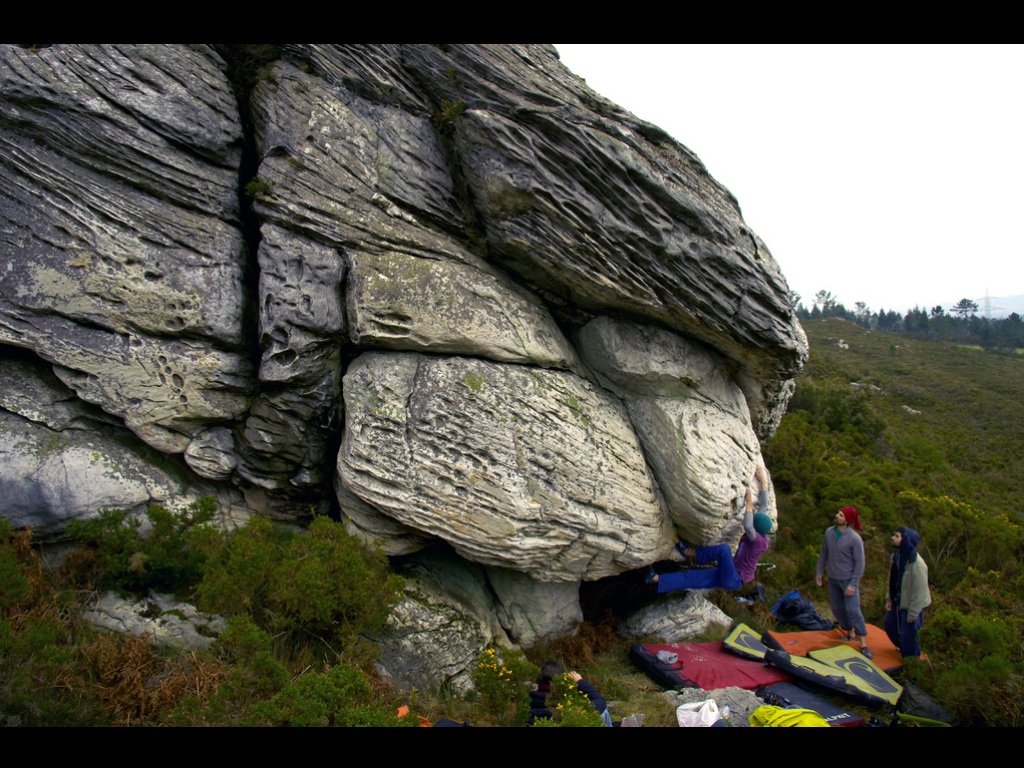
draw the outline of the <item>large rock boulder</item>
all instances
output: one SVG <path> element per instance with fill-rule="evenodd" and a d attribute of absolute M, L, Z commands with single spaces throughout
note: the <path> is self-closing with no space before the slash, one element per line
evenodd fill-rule
<path fill-rule="evenodd" d="M 406 526 L 446 540 L 463 556 L 475 562 L 514 569 L 543 581 L 588 581 L 642 566 L 670 548 L 674 538 L 622 402 L 573 374 L 492 363 L 469 358 L 435 358 L 412 353 L 366 353 L 350 365 L 344 381 L 346 426 L 337 469 L 345 488 Z"/>
<path fill-rule="evenodd" d="M 625 400 L 631 420 L 666 499 L 671 519 L 686 541 L 705 545 L 722 537 L 736 539 L 736 512 L 745 494 L 745 488 L 760 461 L 760 450 L 742 391 L 729 377 L 724 359 L 712 351 L 662 327 L 643 326 L 602 316 L 588 323 L 580 332 L 579 344 L 582 355 L 604 385 Z"/>
<path fill-rule="evenodd" d="M 488 645 L 509 646 L 509 639 L 496 618 L 494 597 L 489 591 L 481 568 L 441 554 L 429 553 L 406 564 L 402 570 L 407 582 L 406 592 L 388 619 L 382 632 L 376 638 L 379 651 L 379 668 L 403 688 L 425 690 L 448 689 L 459 696 L 473 688 L 471 676 L 477 656 Z"/>
<path fill-rule="evenodd" d="M 248 520 L 249 512 L 236 488 L 191 478 L 183 462 L 163 457 L 97 407 L 79 399 L 44 365 L 34 360 L 10 359 L 0 361 L 0 486 L 4 493 L 3 513 L 15 528 L 30 527 L 39 538 L 59 535 L 69 521 L 94 516 L 100 509 L 115 508 L 138 514 L 153 503 L 175 506 L 188 504 L 203 496 L 214 496 L 218 502 L 222 524 L 231 528 Z"/>
<path fill-rule="evenodd" d="M 513 642 L 524 647 L 529 647 L 544 639 L 574 634 L 583 618 L 579 597 L 579 582 L 564 582 L 548 583 L 536 581 L 530 577 L 515 571 L 504 569 L 488 568 L 488 580 L 497 600 L 496 611 L 499 620 Z"/>
<path fill-rule="evenodd" d="M 496 361 L 566 368 L 571 367 L 575 354 L 546 308 L 512 281 L 491 269 L 474 268 L 463 264 L 414 257 L 399 253 L 354 254 L 349 274 L 347 303 L 353 343 L 363 346 L 485 357 Z"/>
<path fill-rule="evenodd" d="M 792 391 L 792 378 L 806 358 L 806 340 L 789 306 L 786 283 L 766 246 L 743 222 L 737 202 L 686 147 L 594 93 L 544 45 L 357 45 L 317 46 L 59 45 L 32 49 L 2 44 L 0 61 L 0 356 L 20 365 L 0 403 L 0 488 L 10 500 L 4 516 L 58 534 L 65 520 L 111 506 L 138 509 L 153 501 L 213 493 L 229 508 L 300 521 L 314 512 L 340 514 L 352 530 L 392 555 L 407 555 L 439 541 L 494 576 L 495 617 L 520 643 L 568 629 L 577 584 L 646 565 L 665 555 L 679 532 L 697 544 L 736 538 L 743 492 Z M 546 602 L 565 612 L 564 627 L 538 607 Z"/>
<path fill-rule="evenodd" d="M 240 321 L 246 289 L 244 251 L 237 192 L 241 131 L 237 106 L 220 57 L 204 46 L 57 46 L 32 51 L 5 45 L 0 61 L 0 141 L 5 159 L 0 164 L 0 343 L 28 348 L 55 366 L 56 373 L 84 400 L 98 404 L 158 450 L 179 454 L 205 424 L 232 420 L 244 414 L 252 370 L 241 348 L 245 331 Z"/>

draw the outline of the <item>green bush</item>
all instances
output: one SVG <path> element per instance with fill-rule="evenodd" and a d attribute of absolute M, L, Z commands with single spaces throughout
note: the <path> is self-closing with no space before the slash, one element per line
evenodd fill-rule
<path fill-rule="evenodd" d="M 249 614 L 258 626 L 272 633 L 286 633 L 298 641 L 317 638 L 336 650 L 335 642 L 348 647 L 361 635 L 379 630 L 404 586 L 401 578 L 389 572 L 386 558 L 378 552 L 372 552 L 346 532 L 341 524 L 316 516 L 305 535 L 276 530 L 266 518 L 254 517 L 246 527 L 224 537 L 208 533 L 193 540 L 206 556 L 203 579 L 196 590 L 201 608 L 228 615 Z"/>
<path fill-rule="evenodd" d="M 848 381 L 837 379 L 819 382 L 803 378 L 799 382 L 789 406 L 790 412 L 805 411 L 815 420 L 825 424 L 832 432 L 850 431 L 870 440 L 881 438 L 885 430 L 885 422 L 874 413 L 870 404 L 870 398 L 866 392 L 853 392 Z"/>
<path fill-rule="evenodd" d="M 536 673 L 536 667 L 528 662 L 520 651 L 507 649 L 499 652 L 492 647 L 481 652 L 471 674 L 478 701 L 486 718 L 496 726 L 526 725 L 530 703 L 528 684 Z"/>
<path fill-rule="evenodd" d="M 386 727 L 413 726 L 418 723 L 413 717 L 397 718 L 396 709 L 388 704 L 377 702 L 367 677 L 357 667 L 339 663 L 325 673 L 306 672 L 271 699 L 255 707 L 249 724 L 264 725 L 317 727 L 324 726 L 365 726 Z"/>
<path fill-rule="evenodd" d="M 250 197 L 257 198 L 265 198 L 269 196 L 272 191 L 272 184 L 258 176 L 256 176 L 245 185 L 245 194 Z"/>
<path fill-rule="evenodd" d="M 254 624 L 247 615 L 230 618 L 227 627 L 209 651 L 224 671 L 216 691 L 208 697 L 192 696 L 180 702 L 167 718 L 170 724 L 182 726 L 211 725 L 224 726 L 241 724 L 249 719 L 253 708 L 281 691 L 289 682 L 289 671 L 274 657 L 272 638 Z"/>
<path fill-rule="evenodd" d="M 231 618 L 214 646 L 214 651 L 220 659 L 233 665 L 228 684 L 259 696 L 269 696 L 278 692 L 288 681 L 288 671 L 274 656 L 270 636 L 254 624 L 248 615 Z"/>
<path fill-rule="evenodd" d="M 145 537 L 141 534 L 142 519 L 128 518 L 122 510 L 113 509 L 100 511 L 98 517 L 84 521 L 73 521 L 67 528 L 68 535 L 96 551 L 96 566 L 99 586 L 143 594 L 151 589 L 167 592 L 183 591 L 198 582 L 204 558 L 202 553 L 189 544 L 195 530 L 212 522 L 216 508 L 216 502 L 208 496 L 194 502 L 180 512 L 173 512 L 160 505 L 149 505 L 146 515 L 153 528 Z"/>
<path fill-rule="evenodd" d="M 80 666 L 75 646 L 76 625 L 48 583 L 38 553 L 31 546 L 30 531 L 12 532 L 8 521 L 0 517 L 0 714 L 20 718 L 21 725 L 85 725 L 102 724 L 105 718 L 99 708 L 80 694 Z"/>
<path fill-rule="evenodd" d="M 941 674 L 935 684 L 935 694 L 962 722 L 973 725 L 1016 727 L 1024 726 L 1024 714 L 1020 704 L 1024 697 L 1024 665 L 998 656 L 989 656 L 975 662 L 958 664 L 951 669 Z"/>
<path fill-rule="evenodd" d="M 78 605 L 69 600 L 80 592 L 57 590 L 48 580 L 27 532 L 13 534 L 5 520 L 0 519 L 0 711 L 28 725 L 154 724 L 195 725 L 283 724 L 412 725 L 416 718 L 398 719 L 388 696 L 373 688 L 373 681 L 354 666 L 339 665 L 327 674 L 304 673 L 291 683 L 285 661 L 294 655 L 298 669 L 310 666 L 310 637 L 333 645 L 330 659 L 362 650 L 359 635 L 379 629 L 400 592 L 402 580 L 389 572 L 386 558 L 349 537 L 340 524 L 316 517 L 306 534 L 279 532 L 265 518 L 255 517 L 247 528 L 228 534 L 208 524 L 214 513 L 212 500 L 205 499 L 176 514 L 156 505 L 147 510 L 152 527 L 144 538 L 142 522 L 115 510 L 71 527 L 80 545 L 69 565 L 90 563 L 97 584 L 131 590 L 195 588 L 204 607 L 235 615 L 210 651 L 168 659 L 154 654 L 145 640 L 96 634 L 76 620 Z"/>
<path fill-rule="evenodd" d="M 907 489 L 897 494 L 896 501 L 900 519 L 922 535 L 921 549 L 930 568 L 930 581 L 943 589 L 951 589 L 967 575 L 969 569 L 982 573 L 991 571 L 999 573 L 1001 581 L 1010 582 L 1022 574 L 1021 561 L 1024 556 L 1024 526 L 1003 514 L 982 514 L 970 504 L 945 496 L 931 496 Z"/>

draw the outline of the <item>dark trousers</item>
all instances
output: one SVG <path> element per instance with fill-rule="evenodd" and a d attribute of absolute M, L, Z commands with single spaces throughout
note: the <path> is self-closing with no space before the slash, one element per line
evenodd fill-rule
<path fill-rule="evenodd" d="M 663 593 L 686 590 L 720 588 L 731 591 L 739 590 L 743 585 L 735 567 L 732 552 L 728 545 L 723 544 L 715 546 L 696 548 L 696 562 L 701 565 L 716 563 L 716 567 L 712 569 L 699 569 L 683 570 L 672 573 L 660 574 L 657 585 L 657 593 Z"/>
<path fill-rule="evenodd" d="M 891 610 L 886 612 L 884 623 L 884 628 L 889 638 L 900 650 L 903 657 L 919 657 L 921 652 L 919 633 L 923 624 L 924 610 L 920 613 L 914 622 L 908 622 L 908 610 Z"/>

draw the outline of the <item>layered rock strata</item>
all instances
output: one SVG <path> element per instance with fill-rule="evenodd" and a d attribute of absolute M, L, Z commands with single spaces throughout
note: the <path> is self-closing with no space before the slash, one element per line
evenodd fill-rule
<path fill-rule="evenodd" d="M 785 280 L 765 244 L 745 225 L 736 201 L 688 148 L 596 94 L 561 64 L 552 46 L 401 45 L 273 46 L 58 45 L 37 49 L 0 45 L 0 343 L 15 389 L 0 401 L 1 488 L 18 502 L 3 514 L 57 534 L 64 521 L 109 506 L 137 509 L 172 495 L 216 494 L 228 507 L 299 520 L 314 512 L 340 514 L 354 532 L 397 556 L 438 544 L 485 568 L 509 636 L 533 638 L 567 629 L 535 606 L 548 599 L 572 615 L 572 585 L 644 566 L 664 555 L 679 533 L 695 544 L 736 540 L 743 492 L 792 391 L 791 379 L 806 358 L 806 341 L 789 305 Z"/>

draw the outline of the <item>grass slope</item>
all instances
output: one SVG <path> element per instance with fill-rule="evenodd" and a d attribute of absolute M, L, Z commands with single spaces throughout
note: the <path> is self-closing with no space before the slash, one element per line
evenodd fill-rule
<path fill-rule="evenodd" d="M 1024 551 L 1019 500 L 1024 487 L 1024 359 L 865 329 L 841 319 L 805 322 L 812 357 L 797 382 L 797 392 L 775 437 L 766 445 L 766 457 L 778 495 L 780 533 L 776 553 L 781 578 L 828 605 L 824 594 L 811 585 L 821 533 L 839 507 L 852 504 L 862 512 L 867 560 L 862 602 L 869 622 L 882 624 L 891 529 L 908 524 L 923 534 L 920 550 L 929 566 L 934 599 L 921 638 L 930 662 L 912 665 L 910 675 L 967 723 L 1019 725 L 1024 653 L 1021 646 L 1024 582 L 1020 564 Z"/>

